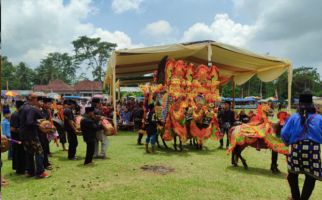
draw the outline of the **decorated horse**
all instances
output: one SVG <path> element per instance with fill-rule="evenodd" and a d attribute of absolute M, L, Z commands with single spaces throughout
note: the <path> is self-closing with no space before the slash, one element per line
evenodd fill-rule
<path fill-rule="evenodd" d="M 282 126 L 288 115 L 284 113 L 278 113 L 279 121 L 275 124 L 274 124 L 268 120 L 268 114 L 271 113 L 271 110 L 267 103 L 261 103 L 263 104 L 258 106 L 256 117 L 255 115 L 249 123 L 244 123 L 240 125 L 234 126 L 230 129 L 229 137 L 230 139 L 230 146 L 226 153 L 232 153 L 231 162 L 233 166 L 237 166 L 238 159 L 240 159 L 245 169 L 249 168 L 246 161 L 241 154 L 244 149 L 249 146 L 256 148 L 257 150 L 264 149 L 270 149 L 275 152 L 286 155 L 288 152 L 288 148 L 276 134 L 278 126 Z"/>
<path fill-rule="evenodd" d="M 214 107 L 214 103 L 219 100 L 218 85 L 219 84 L 218 77 L 219 76 L 217 68 L 213 66 L 209 68 L 203 64 L 196 67 L 192 64 L 187 64 L 181 60 L 176 61 L 171 59 L 167 60 L 162 59 L 161 63 L 156 74 L 155 84 L 142 86 L 141 87 L 145 97 L 146 106 L 154 101 L 156 113 L 159 119 L 158 133 L 166 147 L 165 141 L 169 141 L 174 140 L 174 149 L 177 150 L 177 138 L 180 143 L 179 149 L 182 150 L 182 144 L 188 140 L 195 141 L 197 148 L 201 149 L 204 141 L 212 137 L 215 138 L 220 138 L 219 130 Z"/>

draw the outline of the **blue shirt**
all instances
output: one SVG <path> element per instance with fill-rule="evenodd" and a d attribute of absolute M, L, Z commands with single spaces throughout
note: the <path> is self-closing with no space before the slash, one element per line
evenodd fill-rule
<path fill-rule="evenodd" d="M 2 128 L 2 132 L 4 136 L 5 135 L 8 139 L 9 138 L 11 137 L 10 130 L 10 122 L 9 120 L 5 118 L 1 123 Z"/>
<path fill-rule="evenodd" d="M 322 144 L 322 115 L 316 114 L 310 114 L 308 115 L 308 119 L 306 120 L 307 126 L 307 133 L 304 132 L 304 125 L 301 124 L 301 118 L 299 114 L 297 113 L 298 114 L 293 114 L 286 122 L 283 128 L 282 127 L 281 135 L 282 139 L 285 144 L 294 144 L 298 142 L 299 141 L 307 139 Z"/>
<path fill-rule="evenodd" d="M 129 111 L 127 112 L 122 112 L 121 115 L 122 120 L 126 123 L 124 124 L 129 124 L 129 123 L 131 119 L 131 112 Z"/>

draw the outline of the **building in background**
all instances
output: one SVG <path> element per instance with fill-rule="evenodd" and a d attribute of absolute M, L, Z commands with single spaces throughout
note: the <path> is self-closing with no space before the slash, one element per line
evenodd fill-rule
<path fill-rule="evenodd" d="M 95 95 L 102 94 L 102 89 L 103 87 L 101 82 L 97 81 L 84 80 L 82 81 L 77 82 L 74 86 L 69 85 L 63 81 L 61 80 L 52 80 L 54 81 L 50 81 L 48 85 L 36 85 L 33 87 L 33 91 L 36 92 L 53 93 L 57 93 L 64 96 L 69 96 L 73 95 L 74 96 L 87 97 L 91 97 Z"/>
<path fill-rule="evenodd" d="M 74 85 L 74 88 L 77 95 L 83 97 L 93 97 L 94 95 L 98 95 L 102 94 L 102 91 L 103 87 L 102 82 L 98 81 L 82 80 L 84 81 L 80 81 Z"/>

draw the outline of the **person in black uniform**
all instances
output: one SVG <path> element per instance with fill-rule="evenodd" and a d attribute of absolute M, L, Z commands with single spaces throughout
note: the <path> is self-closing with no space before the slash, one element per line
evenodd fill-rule
<path fill-rule="evenodd" d="M 82 119 L 80 124 L 81 130 L 83 134 L 83 138 L 86 143 L 87 147 L 86 148 L 86 157 L 84 163 L 84 165 L 90 164 L 94 163 L 92 161 L 95 149 L 96 136 L 96 132 L 102 128 L 95 122 L 94 107 L 86 107 L 85 110 L 85 114 Z"/>
<path fill-rule="evenodd" d="M 280 170 L 278 168 L 278 153 L 274 151 L 272 151 L 271 160 L 271 169 L 272 173 L 280 173 Z M 283 127 L 283 124 L 279 123 L 276 126 L 276 136 L 280 138 L 280 134 Z"/>
<path fill-rule="evenodd" d="M 16 170 L 16 174 L 21 175 L 25 174 L 26 166 L 26 158 L 24 149 L 22 144 L 12 143 L 13 156 L 12 165 L 12 169 L 15 170 Z M 18 113 L 21 107 L 24 103 L 23 101 L 19 100 L 15 101 L 16 111 L 11 115 L 10 124 L 11 135 L 12 139 L 19 141 L 21 141 L 21 137 L 19 131 L 19 115 Z"/>
<path fill-rule="evenodd" d="M 49 161 L 49 156 L 50 152 L 49 145 L 49 141 L 47 137 L 47 134 L 40 131 L 39 132 L 39 137 L 44 153 L 44 165 L 47 170 L 51 170 L 52 168 L 52 167 Z M 45 97 L 46 98 L 42 98 L 42 102 L 43 102 L 42 106 L 42 110 L 41 110 L 43 118 L 50 121 L 52 119 L 52 115 L 51 110 L 50 110 L 53 99 Z"/>
<path fill-rule="evenodd" d="M 20 121 L 19 130 L 24 148 L 27 153 L 27 170 L 29 176 L 35 176 L 35 175 L 39 178 L 46 178 L 49 176 L 47 172 L 45 172 L 44 165 L 44 156 L 43 149 L 39 140 L 38 133 L 39 124 L 38 119 L 42 118 L 40 110 L 36 107 L 39 107 L 38 96 L 33 93 L 28 96 L 28 102 L 23 105 L 19 111 L 19 123 Z M 35 169 L 36 166 L 36 171 Z"/>
<path fill-rule="evenodd" d="M 156 117 L 154 106 L 154 105 L 152 102 L 149 106 L 149 113 L 148 111 L 146 122 L 147 120 L 146 129 L 147 133 L 146 144 L 146 153 L 150 153 L 148 146 L 150 142 L 151 143 L 152 149 L 152 153 L 155 153 L 155 146 L 157 134 L 157 125 L 158 121 Z"/>
<path fill-rule="evenodd" d="M 138 132 L 138 136 L 137 143 L 138 145 L 142 145 L 143 132 L 142 131 L 142 124 L 144 112 L 143 108 L 143 104 L 141 103 L 139 103 L 134 109 L 133 113 L 134 123 L 135 129 L 139 130 Z"/>
<path fill-rule="evenodd" d="M 66 133 L 67 131 L 67 136 L 69 145 L 68 152 L 68 159 L 71 160 L 75 160 L 77 159 L 76 155 L 76 151 L 78 144 L 78 142 L 76 132 L 75 118 L 73 113 L 72 108 L 73 102 L 70 100 L 65 100 L 64 103 L 64 126 Z"/>
<path fill-rule="evenodd" d="M 222 110 L 221 111 L 218 116 L 219 122 L 219 123 L 221 130 L 222 134 L 224 134 L 223 136 L 226 134 L 227 140 L 226 144 L 226 148 L 230 147 L 229 146 L 229 138 L 228 134 L 229 130 L 234 123 L 235 121 L 235 115 L 233 111 L 231 110 L 230 105 L 231 107 L 231 102 L 227 101 L 224 104 L 224 109 Z M 223 138 L 220 141 L 220 149 L 223 149 Z"/>

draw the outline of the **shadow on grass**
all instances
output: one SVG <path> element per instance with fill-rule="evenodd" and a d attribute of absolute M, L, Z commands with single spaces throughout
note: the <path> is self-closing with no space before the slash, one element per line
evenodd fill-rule
<path fill-rule="evenodd" d="M 269 177 L 271 178 L 286 179 L 287 174 L 282 172 L 278 174 L 273 174 L 270 170 L 266 169 L 251 167 L 249 167 L 246 171 L 243 166 L 233 167 L 235 166 L 230 166 L 226 169 L 233 171 L 247 175 L 256 175 Z"/>
<path fill-rule="evenodd" d="M 4 174 L 5 180 L 6 178 L 9 182 L 9 186 L 10 188 L 10 183 L 12 182 L 16 184 L 19 183 L 23 183 L 37 181 L 43 180 L 44 179 L 40 179 L 35 177 L 29 177 L 25 175 L 18 175 L 14 172 L 9 172 L 11 173 Z M 50 176 L 49 177 L 50 179 Z"/>
<path fill-rule="evenodd" d="M 60 154 L 56 154 L 58 155 L 54 155 L 56 156 L 54 157 L 60 161 L 73 162 L 83 160 L 86 158 L 83 156 L 77 156 L 77 160 L 69 160 L 67 156 L 67 153 L 66 155 L 64 154 L 65 155 Z"/>

